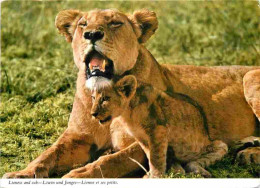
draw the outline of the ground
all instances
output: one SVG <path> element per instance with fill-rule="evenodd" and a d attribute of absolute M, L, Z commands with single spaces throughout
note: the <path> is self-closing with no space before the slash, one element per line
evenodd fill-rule
<path fill-rule="evenodd" d="M 63 37 L 59 36 L 54 24 L 56 14 L 61 10 L 74 8 L 87 11 L 96 8 L 116 8 L 124 12 L 132 12 L 138 9 L 147 8 L 156 12 L 159 20 L 159 28 L 154 37 L 147 42 L 146 46 L 160 63 L 186 64 L 211 66 L 220 65 L 260 65 L 260 28 L 259 19 L 260 13 L 257 1 L 221 2 L 158 2 L 154 1 L 150 2 L 141 1 L 135 2 L 100 2 L 96 1 L 88 2 L 83 1 L 71 2 L 53 2 L 49 1 L 37 2 L 17 2 L 6 1 L 1 4 L 1 87 L 0 141 L 1 147 L 0 177 L 6 172 L 15 171 L 25 168 L 27 164 L 53 143 L 66 127 L 70 112 L 72 108 L 73 97 L 75 92 L 75 83 L 77 70 L 73 62 L 72 53 L 70 45 L 66 43 Z M 259 177 L 260 167 L 255 165 L 249 166 L 238 166 L 233 160 L 232 152 L 223 159 L 208 169 L 215 178 L 236 178 Z M 200 177 L 198 176 L 186 176 L 179 174 L 173 174 L 170 169 L 166 176 L 171 178 L 178 177 Z"/>

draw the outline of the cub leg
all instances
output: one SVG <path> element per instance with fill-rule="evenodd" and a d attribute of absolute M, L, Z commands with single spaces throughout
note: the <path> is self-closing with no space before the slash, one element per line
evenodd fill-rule
<path fill-rule="evenodd" d="M 166 169 L 166 158 L 168 145 L 167 132 L 167 128 L 164 126 L 157 126 L 154 130 L 154 131 L 151 135 L 149 146 L 149 151 L 145 150 L 147 157 L 149 161 L 149 166 L 150 170 L 149 173 L 149 177 L 153 178 L 160 177 L 165 173 Z"/>
<path fill-rule="evenodd" d="M 186 172 L 191 172 L 196 174 L 200 174 L 205 177 L 211 177 L 211 174 L 206 170 L 204 168 L 215 163 L 217 161 L 223 158 L 226 153 L 228 152 L 228 148 L 227 144 L 219 140 L 215 140 L 217 141 L 213 141 L 212 144 L 207 147 L 207 152 L 203 154 L 202 154 L 200 158 L 194 161 L 192 161 L 186 164 L 185 168 Z"/>
<path fill-rule="evenodd" d="M 146 158 L 144 153 L 142 149 L 139 144 L 136 142 L 126 148 L 117 152 L 113 154 L 102 156 L 97 160 L 92 163 L 88 164 L 85 166 L 71 171 L 62 178 L 115 178 L 122 177 L 136 170 L 140 169 L 138 165 L 138 164 L 131 160 L 131 158 L 134 159 L 141 164 L 144 165 Z"/>

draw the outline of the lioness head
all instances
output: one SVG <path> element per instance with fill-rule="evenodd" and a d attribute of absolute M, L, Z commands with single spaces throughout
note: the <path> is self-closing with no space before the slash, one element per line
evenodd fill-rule
<path fill-rule="evenodd" d="M 98 119 L 99 120 L 101 124 L 108 123 L 110 123 L 112 119 L 117 117 L 123 113 L 124 111 L 128 109 L 129 103 L 132 98 L 135 94 L 136 92 L 137 82 L 135 77 L 131 75 L 128 75 L 119 80 L 114 86 L 103 88 L 105 89 L 99 89 L 101 90 L 94 89 L 92 93 L 92 104 L 91 115 Z"/>
<path fill-rule="evenodd" d="M 110 85 L 110 80 L 116 75 L 121 75 L 134 67 L 138 56 L 140 45 L 148 40 L 158 27 L 158 22 L 155 13 L 147 10 L 136 11 L 133 15 L 127 15 L 116 10 L 107 9 L 105 10 L 95 10 L 87 12 L 83 12 L 76 10 L 66 10 L 62 11 L 57 15 L 55 24 L 61 34 L 65 36 L 67 41 L 72 43 L 73 52 L 74 56 L 74 60 L 78 68 L 86 70 L 87 80 L 86 84 L 88 88 L 93 89 L 99 85 Z"/>

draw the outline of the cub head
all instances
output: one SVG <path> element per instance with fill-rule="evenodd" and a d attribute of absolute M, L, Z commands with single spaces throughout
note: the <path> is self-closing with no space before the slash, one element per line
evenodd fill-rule
<path fill-rule="evenodd" d="M 83 12 L 76 10 L 64 10 L 58 13 L 55 24 L 61 34 L 65 36 L 66 40 L 72 44 L 74 60 L 78 68 L 85 71 L 87 76 L 86 86 L 92 90 L 97 84 L 105 85 L 111 85 L 111 81 L 114 75 L 121 75 L 134 67 L 139 53 L 140 44 L 146 42 L 154 33 L 158 26 L 158 22 L 155 13 L 151 11 L 145 10 L 136 11 L 131 15 L 127 15 L 117 10 L 108 9 L 104 10 L 94 10 L 87 12 Z"/>
<path fill-rule="evenodd" d="M 94 117 L 99 120 L 100 124 L 111 123 L 112 119 L 118 117 L 128 109 L 130 100 L 132 99 L 136 92 L 137 82 L 135 77 L 131 75 L 129 75 L 124 77 L 117 82 L 113 86 L 104 88 L 100 90 L 94 89 L 92 92 L 92 104 L 91 115 Z"/>

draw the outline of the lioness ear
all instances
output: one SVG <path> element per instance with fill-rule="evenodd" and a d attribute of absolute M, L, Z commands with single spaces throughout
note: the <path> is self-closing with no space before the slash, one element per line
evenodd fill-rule
<path fill-rule="evenodd" d="M 137 83 L 136 78 L 134 76 L 130 75 L 129 75 L 127 76 L 126 76 L 121 79 L 115 84 L 115 88 L 118 93 L 122 96 L 130 99 L 131 98 L 133 97 L 136 91 Z"/>
<path fill-rule="evenodd" d="M 158 21 L 155 12 L 147 10 L 148 9 L 144 9 L 142 10 L 136 11 L 132 14 L 134 15 L 129 16 L 129 18 L 133 25 L 134 30 L 137 36 L 140 43 L 145 43 L 155 32 L 158 27 Z"/>
<path fill-rule="evenodd" d="M 76 10 L 64 10 L 60 12 L 59 12 L 57 16 L 56 15 L 55 25 L 58 29 L 60 34 L 65 36 L 67 41 L 70 42 L 72 41 L 72 38 L 78 21 L 82 16 L 83 15 L 80 11 Z"/>

